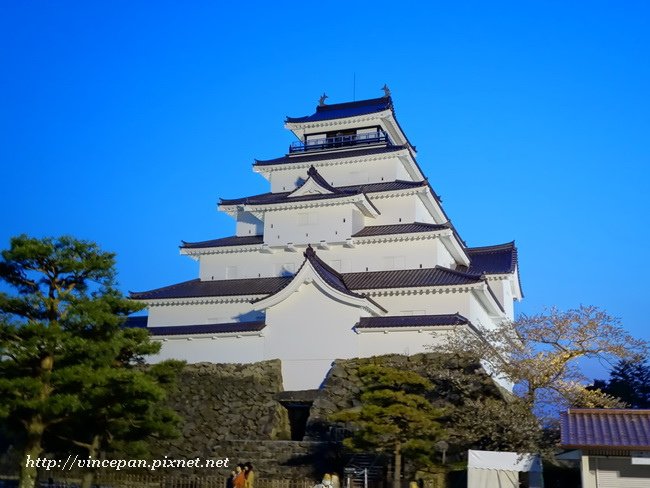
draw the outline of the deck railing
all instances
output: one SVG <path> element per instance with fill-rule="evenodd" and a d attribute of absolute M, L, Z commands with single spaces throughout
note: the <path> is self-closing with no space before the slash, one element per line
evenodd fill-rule
<path fill-rule="evenodd" d="M 325 138 L 313 139 L 305 141 L 296 141 L 291 144 L 289 150 L 290 153 L 337 148 L 351 146 L 381 143 L 385 143 L 392 144 L 390 137 L 385 131 L 378 131 L 374 132 L 362 133 L 355 134 L 334 136 Z"/>

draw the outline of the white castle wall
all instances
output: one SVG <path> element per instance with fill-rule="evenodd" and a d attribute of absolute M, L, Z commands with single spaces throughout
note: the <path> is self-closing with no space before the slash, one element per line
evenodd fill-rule
<path fill-rule="evenodd" d="M 278 358 L 282 359 L 282 368 L 285 389 L 294 390 L 315 388 L 322 382 L 334 359 L 356 357 L 358 353 L 357 338 L 352 329 L 359 319 L 359 309 L 336 301 L 321 293 L 314 284 L 303 284 L 300 289 L 289 298 L 267 310 L 267 327 L 265 337 L 265 358 Z"/>
<path fill-rule="evenodd" d="M 397 157 L 388 157 L 390 158 L 367 161 L 358 161 L 334 165 L 318 164 L 318 171 L 330 185 L 337 187 L 399 180 L 412 181 L 403 164 Z M 272 193 L 292 191 L 297 187 L 300 181 L 306 179 L 307 168 L 285 168 L 275 169 L 269 173 Z"/>
<path fill-rule="evenodd" d="M 317 255 L 325 262 L 340 272 L 350 272 L 373 271 L 398 269 L 431 268 L 439 264 L 448 267 L 453 266 L 454 261 L 442 242 L 438 238 L 422 240 L 363 243 L 351 248 L 340 245 L 332 245 L 327 249 L 317 249 Z M 304 246 L 293 253 L 282 248 L 273 253 L 265 253 L 260 251 L 235 253 L 203 255 L 200 259 L 200 275 L 202 280 L 219 280 L 231 278 L 248 278 L 278 276 L 296 271 L 304 260 Z"/>
<path fill-rule="evenodd" d="M 208 362 L 217 363 L 250 363 L 260 361 L 264 358 L 264 338 L 259 336 L 223 337 L 212 338 L 208 337 L 170 337 L 161 341 L 161 353 L 149 359 L 152 363 L 171 359 L 183 359 L 190 363 Z"/>
<path fill-rule="evenodd" d="M 263 314 L 259 312 L 251 313 L 252 305 L 247 302 L 233 303 L 193 304 L 153 306 L 149 307 L 149 313 L 148 326 L 167 326 L 223 323 L 259 320 L 263 318 Z"/>

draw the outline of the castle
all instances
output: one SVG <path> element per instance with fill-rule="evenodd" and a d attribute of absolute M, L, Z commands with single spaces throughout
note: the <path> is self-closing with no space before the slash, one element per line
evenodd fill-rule
<path fill-rule="evenodd" d="M 326 105 L 323 96 L 313 115 L 286 119 L 285 127 L 298 137 L 284 156 L 269 160 L 256 160 L 252 169 L 270 182 L 269 193 L 221 200 L 218 208 L 236 220 L 235 235 L 199 242 L 182 242 L 181 253 L 199 261 L 200 271 L 198 279 L 130 295 L 148 305 L 148 316 L 130 320 L 132 325 L 147 327 L 155 339 L 163 341 L 159 359 L 178 358 L 190 362 L 249 363 L 270 359 L 281 359 L 284 390 L 318 389 L 335 358 L 365 357 L 394 353 L 410 355 L 422 352 L 459 328 L 492 327 L 513 317 L 513 301 L 522 299 L 515 242 L 485 247 L 468 247 L 455 229 L 417 161 L 416 150 L 399 125 L 388 89 L 382 98 Z"/>

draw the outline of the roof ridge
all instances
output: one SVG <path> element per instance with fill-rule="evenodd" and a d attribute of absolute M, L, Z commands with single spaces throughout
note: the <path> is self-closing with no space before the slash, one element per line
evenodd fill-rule
<path fill-rule="evenodd" d="M 193 242 L 189 241 L 181 240 L 182 245 L 178 247 L 183 248 L 188 248 L 201 247 L 200 245 L 219 242 L 229 239 L 241 239 L 241 240 L 257 238 L 262 238 L 265 236 L 262 234 L 252 235 L 240 236 L 234 235 L 221 237 L 199 241 L 195 241 Z"/>
<path fill-rule="evenodd" d="M 130 299 L 134 296 L 145 294 L 145 293 L 160 292 L 167 290 L 171 290 L 183 285 L 190 283 L 197 282 L 201 282 L 200 278 L 195 278 L 190 280 L 186 280 L 182 282 L 176 283 L 162 287 L 144 291 L 138 292 L 128 291 Z"/>
<path fill-rule="evenodd" d="M 369 104 L 379 103 L 385 101 L 392 105 L 392 98 L 388 96 L 374 98 L 348 102 L 344 102 L 333 104 L 328 104 L 320 105 L 316 107 L 317 112 L 340 109 L 341 108 L 348 108 L 352 107 L 363 106 Z"/>
<path fill-rule="evenodd" d="M 307 247 L 303 254 L 307 260 L 311 261 L 315 261 L 327 271 L 331 273 L 340 280 L 347 290 L 348 290 L 352 293 L 348 286 L 344 282 L 342 274 L 338 272 L 326 263 L 318 256 L 316 252 L 309 243 Z M 317 273 L 318 269 L 314 268 Z"/>
<path fill-rule="evenodd" d="M 473 247 L 466 247 L 467 252 L 486 252 L 494 250 L 500 250 L 509 249 L 513 248 L 516 249 L 515 240 L 506 243 L 493 245 Z"/>

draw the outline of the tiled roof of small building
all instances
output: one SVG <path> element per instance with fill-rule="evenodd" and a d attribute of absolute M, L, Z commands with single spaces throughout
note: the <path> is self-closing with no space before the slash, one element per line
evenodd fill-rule
<path fill-rule="evenodd" d="M 366 329 L 379 328 L 408 327 L 419 327 L 438 326 L 470 324 L 469 320 L 460 314 L 441 314 L 439 315 L 422 315 L 400 316 L 361 317 L 360 321 L 356 328 L 368 328 Z"/>
<path fill-rule="evenodd" d="M 623 449 L 650 450 L 650 410 L 616 409 L 570 409 L 561 414 L 561 445 L 565 448 Z"/>
<path fill-rule="evenodd" d="M 369 114 L 384 111 L 392 108 L 392 101 L 390 97 L 382 97 L 378 98 L 344 103 L 317 106 L 314 114 L 308 116 L 298 117 L 286 117 L 286 123 L 304 123 L 343 118 Z"/>
<path fill-rule="evenodd" d="M 214 334 L 227 333 L 234 333 L 257 332 L 263 329 L 266 325 L 264 321 L 242 322 L 206 324 L 167 326 L 161 326 L 147 327 L 147 316 L 143 317 L 129 317 L 124 326 L 135 328 L 147 328 L 151 335 L 157 336 L 180 335 Z"/>
<path fill-rule="evenodd" d="M 318 269 L 324 272 L 322 276 L 328 276 L 328 283 L 335 288 L 359 296 L 353 290 L 392 288 L 445 286 L 472 284 L 482 281 L 481 277 L 440 267 L 421 269 L 382 271 L 375 271 L 339 274 L 321 262 Z M 268 295 L 276 293 L 289 284 L 294 277 L 280 277 L 254 278 L 208 281 L 192 280 L 161 288 L 142 292 L 131 292 L 129 296 L 133 299 L 147 300 L 250 295 Z"/>
<path fill-rule="evenodd" d="M 517 250 L 514 241 L 502 245 L 468 248 L 466 250 L 471 262 L 470 266 L 467 272 L 474 274 L 508 274 L 513 272 L 517 266 Z"/>
<path fill-rule="evenodd" d="M 360 149 L 352 149 L 324 152 L 320 152 L 317 154 L 301 153 L 294 155 L 286 155 L 282 157 L 268 160 L 256 160 L 253 166 L 267 166 L 280 164 L 297 163 L 308 163 L 336 159 L 360 157 L 385 153 L 396 152 L 404 149 L 408 146 L 398 145 L 389 145 L 382 147 L 375 147 Z"/>
<path fill-rule="evenodd" d="M 221 199 L 220 204 L 225 206 L 246 204 L 251 205 L 261 205 L 290 202 L 303 201 L 338 198 L 353 196 L 363 193 L 371 193 L 401 190 L 426 186 L 428 185 L 426 180 L 418 182 L 401 181 L 398 181 L 346 186 L 336 188 L 338 192 L 330 194 L 314 194 L 288 198 L 291 192 L 266 193 L 237 199 Z"/>
<path fill-rule="evenodd" d="M 189 249 L 198 248 L 224 247 L 229 246 L 252 245 L 263 244 L 263 235 L 257 235 L 255 236 L 230 236 L 211 240 L 196 242 L 191 242 L 181 241 L 182 243 L 181 248 Z"/>
<path fill-rule="evenodd" d="M 364 237 L 399 234 L 411 233 L 428 232 L 452 228 L 449 223 L 441 224 L 434 224 L 414 222 L 415 223 L 396 224 L 388 225 L 368 226 L 363 228 L 351 237 Z"/>

